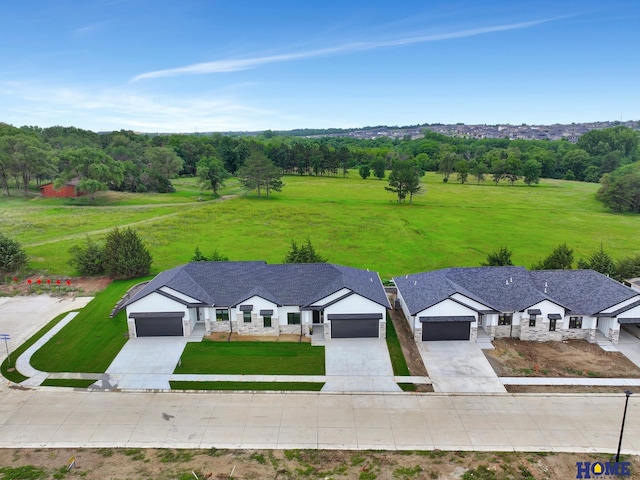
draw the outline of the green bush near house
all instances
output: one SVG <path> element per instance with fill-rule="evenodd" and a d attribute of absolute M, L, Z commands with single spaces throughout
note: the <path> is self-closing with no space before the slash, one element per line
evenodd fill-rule
<path fill-rule="evenodd" d="M 85 307 L 79 313 L 74 319 L 32 356 L 31 365 L 36 369 L 47 372 L 72 372 L 103 373 L 127 341 L 127 327 L 126 314 L 124 310 L 113 318 L 109 317 L 110 312 L 125 293 L 134 285 L 148 279 L 146 278 L 112 282 L 105 290 L 101 292 Z"/>

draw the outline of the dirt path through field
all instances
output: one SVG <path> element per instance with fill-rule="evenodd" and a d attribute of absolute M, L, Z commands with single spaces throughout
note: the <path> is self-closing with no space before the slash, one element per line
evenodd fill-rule
<path fill-rule="evenodd" d="M 196 210 L 214 203 L 219 203 L 237 197 L 237 195 L 226 195 L 214 200 L 204 202 L 200 202 L 196 204 L 182 204 L 152 205 L 153 207 L 172 206 L 185 206 L 180 211 L 130 223 L 117 225 L 120 228 L 126 228 L 155 222 L 161 220 L 181 215 L 187 210 Z M 23 247 L 35 247 L 64 241 L 75 240 L 84 238 L 88 235 L 98 235 L 108 233 L 113 227 L 95 230 L 81 233 L 62 236 L 55 239 L 32 243 L 23 244 Z M 140 206 L 130 206 L 116 207 L 118 208 L 141 207 Z M 83 208 L 81 207 L 68 207 L 71 208 Z"/>

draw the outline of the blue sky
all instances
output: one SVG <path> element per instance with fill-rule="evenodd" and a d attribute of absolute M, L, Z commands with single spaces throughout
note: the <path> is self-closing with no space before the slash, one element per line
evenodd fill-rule
<path fill-rule="evenodd" d="M 563 123 L 602 120 L 640 120 L 640 1 L 634 0 L 387 1 L 333 0 L 261 1 L 227 0 L 152 0 L 5 0 L 0 17 L 0 120 L 15 125 L 70 125 L 97 131 L 128 129 L 147 132 L 189 132 L 399 125 L 430 123 Z"/>

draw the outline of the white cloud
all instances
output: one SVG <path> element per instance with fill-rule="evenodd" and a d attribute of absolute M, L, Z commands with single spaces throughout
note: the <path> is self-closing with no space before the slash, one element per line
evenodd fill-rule
<path fill-rule="evenodd" d="M 6 121 L 12 122 L 11 114 L 19 119 L 18 124 L 30 123 L 42 126 L 59 125 L 74 125 L 95 130 L 129 129 L 151 132 L 177 132 L 242 130 L 264 122 L 272 116 L 272 112 L 240 103 L 224 93 L 211 92 L 191 97 L 176 97 L 145 94 L 122 88 L 100 88 L 80 86 L 69 87 L 63 86 L 54 87 L 12 82 L 0 85 L 0 95 L 5 96 L 3 101 Z"/>
<path fill-rule="evenodd" d="M 392 47 L 470 37 L 497 32 L 521 29 L 557 20 L 558 18 L 540 20 L 492 26 L 473 29 L 467 29 L 444 33 L 407 37 L 394 40 L 350 43 L 334 47 L 311 50 L 301 52 L 240 59 L 229 59 L 193 64 L 177 68 L 153 71 L 140 74 L 132 78 L 134 82 L 139 80 L 186 75 L 221 73 L 231 72 L 250 69 L 266 64 L 304 59 L 325 56 L 329 56 L 376 49 L 386 47 Z"/>

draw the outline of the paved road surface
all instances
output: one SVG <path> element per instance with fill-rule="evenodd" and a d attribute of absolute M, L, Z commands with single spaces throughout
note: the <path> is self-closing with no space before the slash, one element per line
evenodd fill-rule
<path fill-rule="evenodd" d="M 288 393 L 284 394 L 243 393 L 212 394 L 92 392 L 45 388 L 23 391 L 3 387 L 0 391 L 0 447 L 36 448 L 47 447 L 279 448 L 384 449 L 421 449 L 527 451 L 616 452 L 624 395 L 603 394 L 559 395 L 509 395 L 367 394 Z M 640 399 L 631 396 L 622 451 L 640 455 Z"/>

